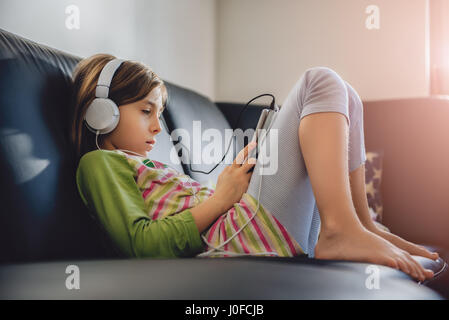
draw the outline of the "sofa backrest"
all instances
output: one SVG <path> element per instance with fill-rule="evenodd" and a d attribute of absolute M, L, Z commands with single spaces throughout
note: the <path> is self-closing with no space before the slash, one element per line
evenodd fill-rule
<path fill-rule="evenodd" d="M 0 262 L 49 260 L 75 257 L 86 258 L 96 256 L 107 257 L 113 255 L 113 251 L 108 252 L 104 247 L 102 238 L 94 222 L 88 217 L 78 195 L 74 181 L 74 159 L 70 144 L 68 126 L 69 114 L 68 109 L 71 86 L 70 75 L 79 58 L 33 42 L 0 29 L 0 144 L 1 186 L 0 241 L 1 253 Z"/>
<path fill-rule="evenodd" d="M 219 175 L 227 164 L 225 160 L 235 158 L 235 153 L 243 148 L 243 135 L 238 133 L 235 139 L 231 138 L 232 133 L 232 128 L 225 116 L 217 105 L 208 98 L 191 90 L 171 84 L 167 89 L 170 97 L 167 106 L 168 111 L 165 117 L 168 128 L 171 132 L 178 151 L 181 147 L 185 150 L 180 154 L 185 172 L 197 181 L 205 183 L 209 181 L 216 182 Z M 228 155 L 210 174 L 202 173 L 211 171 L 217 163 L 221 161 L 229 144 L 230 144 Z M 180 141 L 183 145 L 176 143 Z"/>
<path fill-rule="evenodd" d="M 71 92 L 71 75 L 75 66 L 82 58 L 34 42 L 4 30 L 0 29 L 0 189 L 1 208 L 0 213 L 0 262 L 29 261 L 113 257 L 119 256 L 105 235 L 90 217 L 79 196 L 75 181 L 76 165 L 69 137 L 69 99 Z M 226 164 L 222 164 L 209 176 L 190 171 L 188 166 L 182 164 L 173 146 L 179 140 L 172 130 L 183 128 L 192 135 L 192 120 L 201 120 L 201 132 L 211 127 L 221 130 L 230 129 L 229 123 L 216 105 L 206 97 L 189 90 L 165 81 L 169 95 L 166 109 L 163 114 L 163 130 L 157 137 L 156 147 L 149 154 L 150 158 L 164 162 L 181 172 L 187 173 L 199 181 L 215 180 Z M 194 170 L 209 171 L 214 165 L 204 164 L 191 164 Z M 188 154 L 178 153 L 183 156 Z"/>

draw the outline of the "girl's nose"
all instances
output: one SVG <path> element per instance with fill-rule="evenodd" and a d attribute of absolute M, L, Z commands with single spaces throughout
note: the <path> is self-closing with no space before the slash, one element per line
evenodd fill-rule
<path fill-rule="evenodd" d="M 152 134 L 157 134 L 161 132 L 162 128 L 161 129 L 161 124 L 159 118 L 157 118 L 157 120 L 152 125 L 150 130 L 154 133 Z"/>

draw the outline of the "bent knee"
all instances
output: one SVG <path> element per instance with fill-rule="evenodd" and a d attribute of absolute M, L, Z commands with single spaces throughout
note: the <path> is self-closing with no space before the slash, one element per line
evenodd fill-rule
<path fill-rule="evenodd" d="M 348 96 L 349 113 L 356 117 L 363 117 L 363 104 L 359 95 L 355 89 L 346 81 L 345 82 L 347 88 Z"/>
<path fill-rule="evenodd" d="M 334 70 L 328 67 L 322 66 L 317 66 L 309 68 L 304 72 L 310 76 L 308 77 L 316 77 L 320 78 L 325 77 L 323 78 L 330 77 L 335 77 L 342 81 L 343 81 L 338 73 Z"/>
<path fill-rule="evenodd" d="M 320 66 L 310 68 L 305 71 L 306 82 L 308 86 L 316 87 L 331 88 L 335 88 L 346 92 L 347 88 L 345 82 L 336 71 L 328 67 Z"/>
<path fill-rule="evenodd" d="M 336 71 L 331 68 L 324 66 L 317 66 L 309 68 L 308 68 L 305 73 L 321 74 L 325 75 L 326 74 L 338 74 Z"/>

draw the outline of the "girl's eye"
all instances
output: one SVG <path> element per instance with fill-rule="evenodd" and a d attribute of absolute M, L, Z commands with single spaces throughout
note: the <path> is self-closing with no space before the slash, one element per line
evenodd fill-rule
<path fill-rule="evenodd" d="M 151 110 L 142 110 L 143 113 L 147 115 L 151 114 Z M 161 119 L 162 117 L 162 113 L 158 113 L 158 118 Z"/>

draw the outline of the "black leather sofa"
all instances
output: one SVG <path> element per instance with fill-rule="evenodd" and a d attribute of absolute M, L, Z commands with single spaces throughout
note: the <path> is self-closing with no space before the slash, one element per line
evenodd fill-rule
<path fill-rule="evenodd" d="M 366 284 L 368 264 L 344 261 L 324 261 L 299 257 L 293 258 L 247 257 L 215 259 L 182 258 L 178 259 L 128 259 L 120 255 L 99 228 L 90 218 L 77 192 L 74 176 L 76 166 L 68 135 L 69 122 L 68 101 L 71 93 L 70 76 L 75 65 L 82 58 L 40 44 L 0 29 L 0 162 L 1 166 L 0 263 L 0 299 L 7 299 L 215 299 L 444 299 L 443 295 L 429 288 L 426 284 L 418 284 L 403 272 L 379 265 L 380 289 L 369 289 Z M 180 127 L 192 131 L 192 121 L 201 120 L 202 131 L 208 128 L 231 129 L 244 105 L 232 103 L 215 103 L 195 92 L 166 81 L 169 97 L 163 119 L 169 131 Z M 165 129 L 158 137 L 158 148 L 153 153 L 154 158 L 169 163 L 168 151 L 174 145 Z M 65 272 L 68 265 L 79 266 L 82 290 L 67 290 L 64 285 L 67 276 Z M 255 127 L 261 110 L 261 105 L 251 105 L 238 127 L 244 130 Z M 439 275 L 430 282 L 436 282 L 445 273 L 443 260 L 433 261 L 421 257 L 420 261 Z M 176 167 L 199 180 L 216 179 L 224 166 L 220 166 L 208 177 L 192 171 L 186 166 L 180 165 Z M 193 165 L 196 170 L 209 171 L 213 166 Z M 234 153 L 244 146 L 236 145 Z"/>

